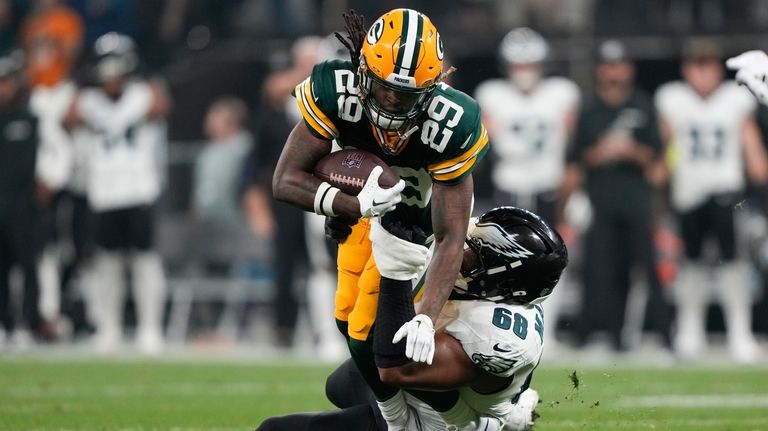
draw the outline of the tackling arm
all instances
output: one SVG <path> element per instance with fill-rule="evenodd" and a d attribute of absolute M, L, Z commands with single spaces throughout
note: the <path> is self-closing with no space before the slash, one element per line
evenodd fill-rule
<path fill-rule="evenodd" d="M 399 366 L 387 368 L 379 368 L 379 376 L 384 383 L 399 387 L 406 388 L 441 391 L 455 389 L 465 385 L 477 377 L 479 371 L 467 355 L 458 340 L 447 334 L 441 333 L 435 336 L 436 349 L 432 365 L 416 362 L 409 362 Z"/>

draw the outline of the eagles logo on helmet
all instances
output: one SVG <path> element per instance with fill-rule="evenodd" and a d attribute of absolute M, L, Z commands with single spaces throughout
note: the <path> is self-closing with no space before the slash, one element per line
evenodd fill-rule
<path fill-rule="evenodd" d="M 466 243 L 469 249 L 475 253 L 476 263 L 470 267 L 462 267 L 461 276 L 452 296 L 457 299 L 480 299 L 503 303 L 537 304 L 551 294 L 568 262 L 567 247 L 558 233 L 538 216 L 530 211 L 514 207 L 500 207 L 489 211 L 479 217 L 469 231 Z"/>

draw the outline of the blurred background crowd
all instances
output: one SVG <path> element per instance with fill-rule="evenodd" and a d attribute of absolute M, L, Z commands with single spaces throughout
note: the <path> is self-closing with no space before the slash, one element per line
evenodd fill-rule
<path fill-rule="evenodd" d="M 477 98 L 492 138 L 492 150 L 475 177 L 476 211 L 511 204 L 532 209 L 556 225 L 569 244 L 572 264 L 557 291 L 547 302 L 548 350 L 603 347 L 620 353 L 649 345 L 695 360 L 720 347 L 739 363 L 760 360 L 768 328 L 763 272 L 768 269 L 768 233 L 765 220 L 768 177 L 768 111 L 727 79 L 722 60 L 745 50 L 761 48 L 768 25 L 768 0 L 471 0 L 429 1 L 286 0 L 0 0 L 0 348 L 21 349 L 44 344 L 83 343 L 104 354 L 134 348 L 153 355 L 176 343 L 219 346 L 250 342 L 267 349 L 314 349 L 318 358 L 337 360 L 346 350 L 331 319 L 335 282 L 334 245 L 323 237 L 323 219 L 271 200 L 271 174 L 286 137 L 300 116 L 290 93 L 318 61 L 348 56 L 331 34 L 343 28 L 342 12 L 352 7 L 371 21 L 392 8 L 405 6 L 427 13 L 442 33 L 453 86 Z M 692 151 L 687 157 L 669 143 L 685 141 Z M 698 127 L 691 127 L 691 112 L 700 112 Z"/>

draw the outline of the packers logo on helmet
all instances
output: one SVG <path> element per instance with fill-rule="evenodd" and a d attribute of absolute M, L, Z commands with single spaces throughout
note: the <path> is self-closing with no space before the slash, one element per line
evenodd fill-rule
<path fill-rule="evenodd" d="M 442 74 L 443 47 L 437 30 L 428 17 L 421 13 L 410 9 L 395 9 L 380 17 L 370 28 L 363 43 L 360 60 L 360 73 L 361 96 L 366 114 L 373 125 L 386 132 L 395 132 L 402 138 L 393 140 L 385 139 L 380 141 L 384 150 L 391 154 L 397 154 L 403 147 L 406 140 L 401 136 L 406 135 L 416 117 L 425 109 Z"/>

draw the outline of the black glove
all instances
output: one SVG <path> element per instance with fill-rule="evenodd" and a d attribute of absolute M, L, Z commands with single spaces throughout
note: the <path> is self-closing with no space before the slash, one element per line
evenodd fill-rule
<path fill-rule="evenodd" d="M 425 244 L 427 237 L 423 230 L 419 226 L 404 223 L 400 221 L 395 221 L 386 225 L 385 228 L 391 234 L 399 238 L 416 244 L 423 245 Z"/>
<path fill-rule="evenodd" d="M 339 243 L 345 241 L 347 237 L 351 234 L 352 226 L 356 224 L 358 220 L 344 216 L 336 216 L 334 217 L 326 217 L 325 224 L 325 234 L 327 238 Z"/>

